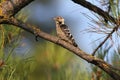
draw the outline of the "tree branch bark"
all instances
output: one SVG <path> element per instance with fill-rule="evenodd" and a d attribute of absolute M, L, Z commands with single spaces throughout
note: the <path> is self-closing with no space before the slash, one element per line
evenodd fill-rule
<path fill-rule="evenodd" d="M 85 0 L 71 0 L 74 2 L 81 5 L 86 8 L 100 15 L 105 19 L 116 24 L 116 19 L 109 15 L 109 14 L 98 7 L 94 5 L 89 2 L 88 2 Z"/>
<path fill-rule="evenodd" d="M 31 3 L 31 2 L 35 0 L 8 0 L 6 1 L 1 2 L 0 7 L 0 16 L 9 16 L 7 15 L 12 16 L 13 16 L 23 8 L 27 5 Z"/>
<path fill-rule="evenodd" d="M 120 75 L 115 72 L 113 66 L 100 59 L 90 55 L 81 50 L 82 49 L 77 48 L 70 44 L 64 41 L 59 39 L 59 38 L 46 33 L 42 31 L 36 27 L 34 26 L 30 26 L 32 25 L 23 22 L 14 18 L 13 15 L 14 15 L 20 10 L 28 4 L 34 0 L 13 0 L 13 2 L 17 2 L 18 1 L 17 5 L 18 4 L 21 4 L 16 6 L 15 6 L 11 4 L 11 2 L 8 3 L 7 1 L 7 4 L 4 2 L 0 4 L 0 24 L 8 24 L 13 25 L 20 28 L 24 29 L 24 30 L 29 32 L 35 35 L 37 34 L 39 37 L 45 39 L 61 46 L 67 49 L 75 54 L 88 62 L 93 64 L 97 66 L 103 70 L 107 73 L 113 78 L 116 80 L 120 80 Z M 4 7 L 7 6 L 7 8 Z M 16 9 L 16 11 L 13 10 Z M 23 1 L 22 3 L 20 2 Z M 19 8 L 14 8 L 17 7 Z M 10 15 L 7 15 L 8 14 Z"/>

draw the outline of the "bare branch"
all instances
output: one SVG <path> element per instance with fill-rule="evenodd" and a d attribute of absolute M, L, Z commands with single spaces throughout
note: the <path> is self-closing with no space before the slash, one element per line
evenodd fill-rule
<path fill-rule="evenodd" d="M 94 56 L 97 50 L 108 40 L 117 29 L 119 27 L 114 27 L 112 31 L 111 30 L 111 34 L 110 32 L 107 37 L 99 44 L 97 48 L 93 51 L 92 56 Z"/>
<path fill-rule="evenodd" d="M 85 0 L 71 0 L 74 2 L 81 5 L 94 12 L 100 15 L 105 19 L 111 22 L 111 21 L 116 24 L 116 19 L 109 15 L 109 14 L 98 7 L 94 5 L 89 2 L 88 2 Z"/>

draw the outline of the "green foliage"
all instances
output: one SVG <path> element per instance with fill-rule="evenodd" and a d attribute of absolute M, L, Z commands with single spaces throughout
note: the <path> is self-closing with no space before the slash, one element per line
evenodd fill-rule
<path fill-rule="evenodd" d="M 18 28 L 11 25 L 0 25 L 0 57 L 2 58 L 5 54 L 4 55 L 4 50 L 9 47 L 12 46 L 11 48 L 11 50 L 13 46 L 14 48 L 13 43 L 14 41 L 14 43 L 17 42 L 20 38 L 19 39 L 21 31 L 19 28 Z"/>
<path fill-rule="evenodd" d="M 28 80 L 27 74 L 31 71 L 31 67 L 33 66 L 30 67 L 31 64 L 32 66 L 32 62 L 30 60 L 24 59 L 22 60 L 18 58 L 13 58 L 13 56 L 10 60 L 9 58 L 9 63 L 8 61 L 5 65 L 4 64 L 2 68 L 1 66 L 1 69 L 0 74 L 1 72 L 0 76 L 0 80 Z"/>
<path fill-rule="evenodd" d="M 89 80 L 90 78 L 88 71 L 85 66 L 89 66 L 82 63 L 85 61 L 82 61 L 76 56 L 70 53 L 69 51 L 54 44 L 49 42 L 44 42 L 42 45 L 41 43 L 36 46 L 36 49 L 32 57 L 27 57 L 31 55 L 28 55 L 24 57 L 12 56 L 12 55 L 8 58 L 7 62 L 4 62 L 4 65 L 1 66 L 0 75 L 0 80 Z"/>
<path fill-rule="evenodd" d="M 109 0 L 110 2 L 111 12 L 112 16 L 115 16 L 113 17 L 118 18 L 119 16 L 120 11 L 119 10 L 119 2 L 120 4 L 119 0 Z"/>
<path fill-rule="evenodd" d="M 35 53 L 37 53 L 36 60 L 37 58 L 37 63 L 39 63 L 39 64 L 38 68 L 35 68 L 35 70 L 36 72 L 32 74 L 35 76 L 34 78 L 45 80 L 50 80 L 48 79 L 53 80 L 89 80 L 90 76 L 88 76 L 88 69 L 87 71 L 84 63 L 83 62 L 85 61 L 82 61 L 76 56 L 72 54 L 72 53 L 65 49 L 52 43 L 48 42 L 47 41 L 45 45 L 40 44 L 41 46 L 38 45 L 36 48 L 37 49 Z M 40 74 L 35 74 L 35 73 L 39 73 Z M 83 77 L 83 75 L 85 76 L 87 77 Z M 84 72 L 85 71 L 87 72 Z"/>
<path fill-rule="evenodd" d="M 17 48 L 18 45 L 20 41 L 22 36 L 21 35 L 22 30 L 19 28 L 12 25 L 1 24 L 0 27 L 0 80 L 19 80 L 19 78 L 20 80 L 24 80 L 23 78 L 24 77 L 18 76 L 22 78 L 21 79 L 20 79 L 21 78 L 14 77 L 19 75 L 14 74 L 19 71 L 20 73 L 21 74 L 22 74 L 21 71 L 24 69 L 30 69 L 28 68 L 27 67 L 30 67 L 26 65 L 25 65 L 27 62 L 23 61 L 20 61 L 22 60 L 16 57 L 13 57 L 13 55 L 15 48 Z M 18 16 L 18 18 L 23 20 L 24 21 L 25 21 L 25 17 L 22 17 L 22 15 L 18 15 L 20 14 L 16 15 L 17 18 Z M 19 64 L 17 63 L 21 63 L 23 65 L 23 63 L 25 66 L 21 66 L 24 67 L 25 67 L 25 68 L 21 68 L 21 70 L 19 66 L 19 69 L 15 69 L 18 68 Z"/>

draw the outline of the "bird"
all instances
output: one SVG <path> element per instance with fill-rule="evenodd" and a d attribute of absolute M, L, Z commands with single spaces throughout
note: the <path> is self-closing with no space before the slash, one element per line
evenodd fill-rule
<path fill-rule="evenodd" d="M 61 39 L 71 44 L 76 47 L 78 47 L 78 46 L 75 41 L 71 33 L 70 32 L 69 28 L 68 27 L 65 23 L 64 18 L 60 16 L 58 16 L 54 18 L 56 24 L 56 28 L 57 36 Z"/>

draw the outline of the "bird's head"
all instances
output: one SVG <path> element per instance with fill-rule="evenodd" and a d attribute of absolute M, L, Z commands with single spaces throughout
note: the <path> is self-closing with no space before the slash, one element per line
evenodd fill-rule
<path fill-rule="evenodd" d="M 54 18 L 55 22 L 58 24 L 64 24 L 64 18 L 60 16 L 58 16 Z"/>

